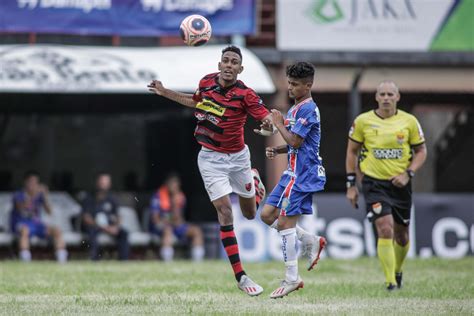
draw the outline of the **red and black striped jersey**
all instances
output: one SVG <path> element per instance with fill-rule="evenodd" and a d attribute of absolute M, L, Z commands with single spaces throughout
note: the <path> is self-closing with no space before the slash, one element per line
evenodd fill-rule
<path fill-rule="evenodd" d="M 197 120 L 197 125 L 194 134 L 198 143 L 207 148 L 224 153 L 233 153 L 241 151 L 245 147 L 244 138 L 244 126 L 248 113 L 255 119 L 260 121 L 264 119 L 269 113 L 262 100 L 253 89 L 247 87 L 240 79 L 233 86 L 223 88 L 218 82 L 218 77 L 219 73 L 212 73 L 202 78 L 199 83 L 199 87 L 192 98 L 197 102 L 195 112 L 195 116 Z"/>

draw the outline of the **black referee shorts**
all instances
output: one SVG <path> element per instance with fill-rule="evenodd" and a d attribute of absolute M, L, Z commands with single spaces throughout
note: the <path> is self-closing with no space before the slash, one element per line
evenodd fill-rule
<path fill-rule="evenodd" d="M 410 222 L 410 213 L 412 202 L 412 195 L 411 180 L 404 188 L 399 188 L 395 186 L 388 180 L 379 180 L 365 175 L 362 180 L 362 187 L 366 205 L 367 215 L 370 221 L 372 222 L 379 218 L 392 213 L 395 222 L 401 225 L 408 226 Z"/>

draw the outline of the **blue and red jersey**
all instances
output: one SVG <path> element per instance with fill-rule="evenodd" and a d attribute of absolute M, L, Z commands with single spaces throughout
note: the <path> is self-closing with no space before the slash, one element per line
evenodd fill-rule
<path fill-rule="evenodd" d="M 207 148 L 224 153 L 234 153 L 243 150 L 245 145 L 244 140 L 244 127 L 248 113 L 255 119 L 260 121 L 264 119 L 269 113 L 262 100 L 252 89 L 247 87 L 243 82 L 239 80 L 233 85 L 229 87 L 222 87 L 218 82 L 219 73 L 212 73 L 202 78 L 199 83 L 199 87 L 195 93 L 193 99 L 197 102 L 195 110 L 195 116 L 197 120 L 197 125 L 194 134 L 198 143 Z"/>
<path fill-rule="evenodd" d="M 285 126 L 288 130 L 304 139 L 303 143 L 298 149 L 288 146 L 288 167 L 281 177 L 280 184 L 286 187 L 288 191 L 295 190 L 301 192 L 315 192 L 323 190 L 326 180 L 325 170 L 322 164 L 322 159 L 319 154 L 320 141 L 321 137 L 320 112 L 316 104 L 311 98 L 308 98 L 291 107 L 286 116 L 285 122 Z"/>

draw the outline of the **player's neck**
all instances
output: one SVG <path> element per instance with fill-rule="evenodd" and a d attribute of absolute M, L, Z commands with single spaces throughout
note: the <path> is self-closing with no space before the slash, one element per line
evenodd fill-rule
<path fill-rule="evenodd" d="M 309 98 L 311 98 L 311 94 L 308 94 L 301 97 L 297 98 L 294 99 L 295 104 L 294 102 L 295 106 L 296 105 Z"/>
<path fill-rule="evenodd" d="M 396 114 L 397 110 L 396 108 L 390 109 L 381 109 L 379 108 L 375 110 L 376 114 L 381 117 L 385 119 L 390 117 Z"/>
<path fill-rule="evenodd" d="M 229 81 L 223 80 L 221 76 L 218 77 L 218 82 L 221 87 L 225 88 L 229 87 L 233 85 L 237 82 L 237 79 L 233 80 L 234 81 Z"/>

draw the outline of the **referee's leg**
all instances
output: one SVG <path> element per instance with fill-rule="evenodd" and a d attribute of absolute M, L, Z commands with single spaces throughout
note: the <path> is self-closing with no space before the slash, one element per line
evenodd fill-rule
<path fill-rule="evenodd" d="M 383 269 L 385 275 L 386 281 L 385 281 L 387 289 L 393 289 L 396 283 L 395 276 L 395 255 L 393 243 L 394 233 L 394 222 L 392 214 L 387 214 L 387 215 L 380 217 L 375 220 L 375 224 L 377 231 L 378 238 L 377 245 L 377 253 Z"/>
<path fill-rule="evenodd" d="M 403 285 L 401 283 L 403 266 L 406 256 L 409 250 L 409 229 L 408 225 L 399 224 L 395 220 L 394 225 L 394 242 L 395 264 L 395 270 L 397 285 L 399 288 Z"/>

